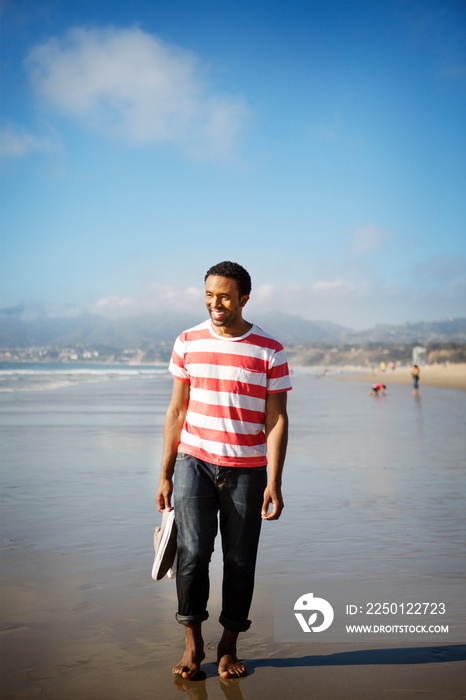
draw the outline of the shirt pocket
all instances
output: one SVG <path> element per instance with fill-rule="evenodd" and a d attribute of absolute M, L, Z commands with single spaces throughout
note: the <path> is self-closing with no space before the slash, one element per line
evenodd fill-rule
<path fill-rule="evenodd" d="M 237 381 L 244 385 L 244 384 L 254 386 L 266 386 L 266 375 L 263 371 L 246 367 L 238 367 L 236 374 Z"/>

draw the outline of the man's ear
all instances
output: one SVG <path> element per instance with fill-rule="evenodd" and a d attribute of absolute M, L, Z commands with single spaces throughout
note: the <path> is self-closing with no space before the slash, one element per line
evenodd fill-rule
<path fill-rule="evenodd" d="M 249 295 L 242 295 L 244 296 L 240 297 L 240 308 L 244 308 L 244 307 L 249 299 Z"/>

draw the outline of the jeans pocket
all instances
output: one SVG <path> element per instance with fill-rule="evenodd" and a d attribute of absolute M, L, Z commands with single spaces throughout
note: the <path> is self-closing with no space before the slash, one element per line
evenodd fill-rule
<path fill-rule="evenodd" d="M 176 461 L 179 462 L 185 461 L 191 457 L 191 455 L 184 453 L 177 453 Z"/>

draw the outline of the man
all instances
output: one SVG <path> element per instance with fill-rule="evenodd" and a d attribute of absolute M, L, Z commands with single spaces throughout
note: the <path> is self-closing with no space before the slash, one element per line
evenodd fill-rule
<path fill-rule="evenodd" d="M 281 479 L 287 443 L 286 393 L 291 387 L 285 353 L 280 343 L 243 318 L 243 310 L 249 298 L 251 282 L 248 272 L 238 264 L 226 261 L 210 268 L 205 277 L 205 302 L 211 319 L 179 335 L 175 343 L 169 369 L 174 378 L 172 397 L 166 414 L 161 475 L 156 500 L 159 511 L 170 508 L 173 491 L 177 531 L 177 567 L 178 621 L 185 626 L 185 653 L 173 673 L 190 680 L 195 677 L 205 656 L 201 627 L 206 618 L 209 587 L 208 569 L 217 531 L 217 516 L 219 512 L 224 566 L 220 623 L 223 627 L 223 634 L 218 646 L 218 667 L 220 676 L 226 678 L 246 675 L 246 669 L 236 656 L 237 635 L 250 627 L 248 615 L 253 593 L 255 567 L 261 520 L 278 520 L 283 508 Z"/>

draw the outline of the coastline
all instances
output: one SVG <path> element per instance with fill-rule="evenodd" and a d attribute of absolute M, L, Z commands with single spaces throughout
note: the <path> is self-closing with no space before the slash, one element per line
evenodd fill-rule
<path fill-rule="evenodd" d="M 429 365 L 421 368 L 419 387 L 421 391 L 423 386 L 431 386 L 443 388 L 456 389 L 466 391 L 466 363 L 444 365 Z M 370 384 L 382 382 L 388 386 L 391 384 L 401 384 L 412 385 L 411 367 L 398 367 L 394 370 L 388 369 L 383 373 L 378 369 L 370 369 L 354 368 L 354 374 L 336 377 L 340 381 L 351 381 L 366 382 Z"/>
<path fill-rule="evenodd" d="M 146 364 L 126 363 L 114 363 L 20 362 L 2 361 L 0 371 L 0 393 L 14 391 L 56 388 L 62 386 L 90 381 L 100 381 L 112 379 L 145 378 L 168 374 L 168 364 L 155 362 Z M 412 385 L 411 366 L 401 366 L 393 370 L 389 368 L 384 372 L 377 368 L 358 365 L 309 365 L 296 363 L 292 360 L 289 364 L 292 373 L 301 374 L 311 374 L 317 379 L 336 379 L 340 381 L 351 381 L 373 383 Z M 420 387 L 431 386 L 466 391 L 466 363 L 449 363 L 447 364 L 432 364 L 421 367 Z"/>

